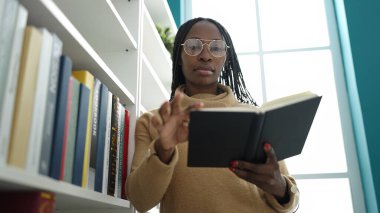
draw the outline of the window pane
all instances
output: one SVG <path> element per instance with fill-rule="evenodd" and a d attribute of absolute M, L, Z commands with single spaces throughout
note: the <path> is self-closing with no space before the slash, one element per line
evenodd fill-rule
<path fill-rule="evenodd" d="M 325 46 L 329 46 L 329 40 L 324 1 L 325 0 L 280 0 L 259 0 L 259 8 L 263 48 L 266 51 L 273 50 L 292 49 L 312 47 Z"/>
<path fill-rule="evenodd" d="M 230 35 L 235 47 L 236 52 L 249 52 L 258 51 L 258 40 L 257 25 L 256 12 L 255 1 L 251 0 L 237 0 L 233 1 L 227 0 L 192 0 L 192 17 L 205 17 L 212 18 L 219 22 L 226 28 Z M 244 32 L 242 33 L 243 28 Z"/>
<path fill-rule="evenodd" d="M 269 100 L 299 92 L 306 90 L 310 90 L 318 94 L 323 96 L 317 113 L 307 139 L 305 146 L 301 155 L 288 159 L 287 162 L 289 170 L 292 174 L 323 173 L 347 172 L 344 149 L 337 98 L 335 87 L 332 60 L 330 50 L 320 50 L 318 51 L 296 52 L 288 53 L 270 54 L 264 55 L 264 62 L 267 98 Z"/>
<path fill-rule="evenodd" d="M 260 64 L 258 55 L 239 55 L 238 58 L 242 72 L 246 86 L 257 104 L 261 105 L 263 101 L 262 92 L 262 78 Z"/>
<path fill-rule="evenodd" d="M 349 185 L 349 181 L 346 177 L 341 179 L 319 179 L 297 180 L 297 184 L 300 192 L 300 200 L 299 207 L 297 213 L 335 213 L 340 212 L 349 213 L 353 211 L 350 186 Z"/>

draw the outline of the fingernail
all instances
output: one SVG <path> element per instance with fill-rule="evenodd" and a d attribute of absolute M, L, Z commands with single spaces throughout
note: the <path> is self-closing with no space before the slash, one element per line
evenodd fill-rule
<path fill-rule="evenodd" d="M 230 162 L 230 167 L 233 168 L 237 168 L 238 166 L 238 161 L 236 160 L 234 160 Z"/>
<path fill-rule="evenodd" d="M 267 151 L 269 151 L 271 149 L 271 145 L 269 143 L 265 143 L 264 145 L 264 149 Z"/>

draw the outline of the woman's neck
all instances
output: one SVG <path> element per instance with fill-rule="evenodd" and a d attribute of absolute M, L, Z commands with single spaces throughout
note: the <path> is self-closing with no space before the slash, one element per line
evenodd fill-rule
<path fill-rule="evenodd" d="M 190 97 L 197 94 L 212 94 L 217 95 L 223 92 L 217 85 L 209 87 L 199 88 L 198 86 L 198 88 L 187 85 L 185 85 L 184 92 L 184 93 Z"/>

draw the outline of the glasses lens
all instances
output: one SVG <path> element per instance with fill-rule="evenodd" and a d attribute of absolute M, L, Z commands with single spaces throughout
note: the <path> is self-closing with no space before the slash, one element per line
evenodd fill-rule
<path fill-rule="evenodd" d="M 213 40 L 213 41 L 209 43 L 209 49 L 211 53 L 214 57 L 221 57 L 225 55 L 226 53 L 226 48 L 227 50 L 226 43 L 222 40 Z"/>
<path fill-rule="evenodd" d="M 196 56 L 196 55 L 200 54 L 203 48 L 202 42 L 198 39 L 189 39 L 184 42 L 184 49 L 187 54 L 192 56 Z"/>

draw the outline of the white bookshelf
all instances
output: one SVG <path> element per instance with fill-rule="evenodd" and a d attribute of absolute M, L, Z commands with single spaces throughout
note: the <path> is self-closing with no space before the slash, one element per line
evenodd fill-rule
<path fill-rule="evenodd" d="M 68 55 L 73 61 L 73 68 L 77 70 L 88 70 L 97 78 L 108 87 L 111 92 L 119 97 L 121 102 L 126 105 L 130 112 L 130 134 L 128 167 L 129 169 L 134 150 L 134 133 L 135 121 L 142 113 L 159 107 L 161 103 L 169 98 L 171 82 L 171 68 L 172 64 L 170 56 L 160 38 L 155 26 L 170 27 L 172 32 L 176 32 L 176 27 L 166 0 L 114 0 L 19 0 L 28 11 L 28 24 L 46 28 L 51 32 L 56 33 L 63 43 L 63 54 Z M 5 166 L 0 169 L 0 191 L 11 190 L 46 190 L 56 193 L 56 212 L 89 212 L 93 213 L 100 212 L 135 212 L 129 201 L 113 197 L 37 174 L 32 174 L 20 169 Z"/>

